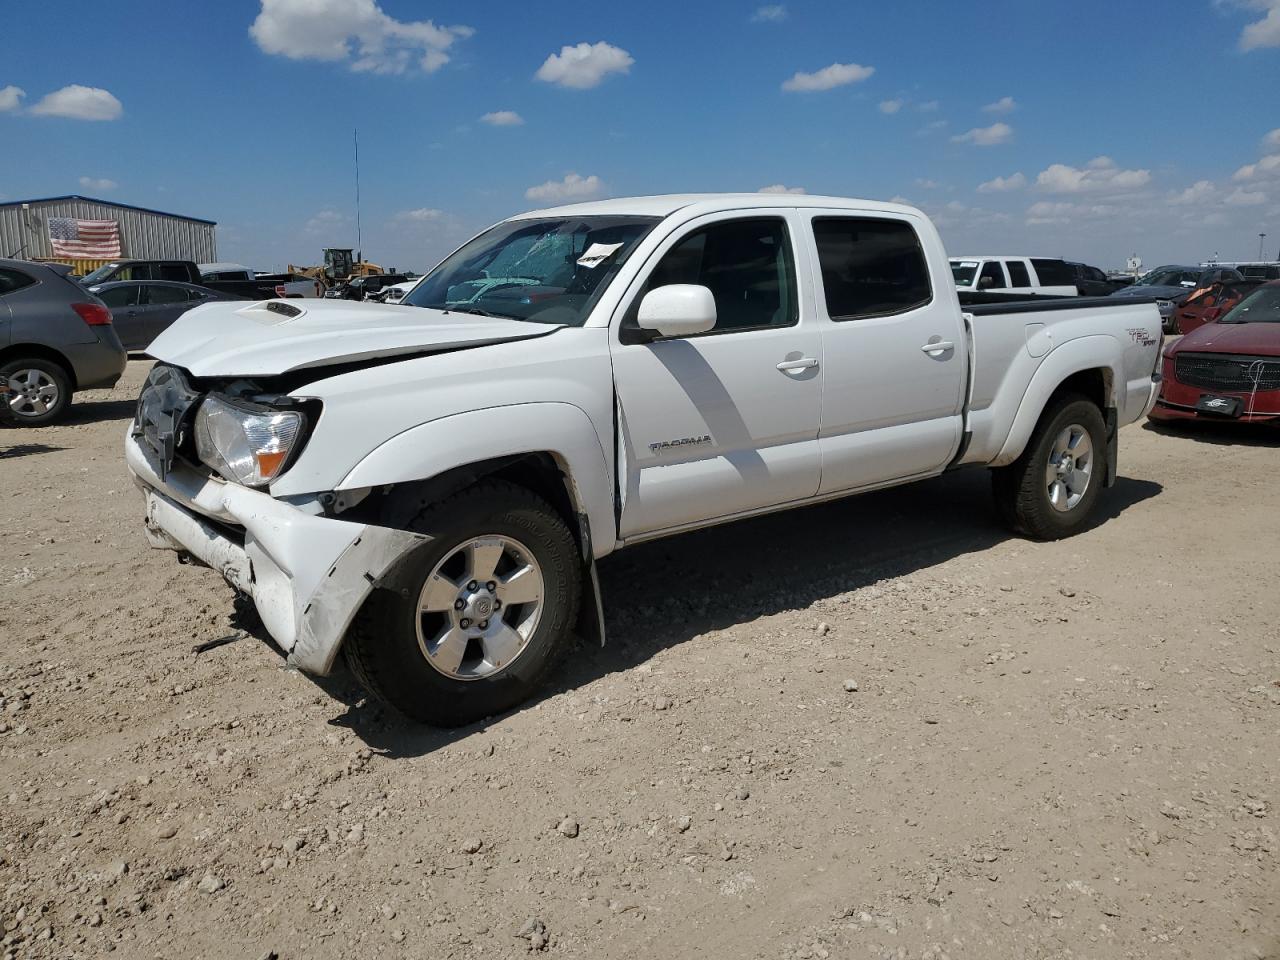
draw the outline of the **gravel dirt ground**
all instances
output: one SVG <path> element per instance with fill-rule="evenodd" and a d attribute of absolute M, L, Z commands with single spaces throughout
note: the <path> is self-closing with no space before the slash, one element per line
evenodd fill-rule
<path fill-rule="evenodd" d="M 1119 486 L 1106 493 L 1101 524 L 1072 540 L 1044 545 L 1010 537 L 995 522 L 982 470 L 673 539 L 622 553 L 602 565 L 610 645 L 578 650 L 544 699 L 489 723 L 448 732 L 410 726 L 367 702 L 346 673 L 319 682 L 288 670 L 272 645 L 253 636 L 197 654 L 193 645 L 235 633 L 231 593 L 217 575 L 147 548 L 119 446 L 146 366 L 134 361 L 118 389 L 81 395 L 68 424 L 40 430 L 0 429 L 0 904 L 4 957 L 426 958 L 513 957 L 954 958 L 1280 958 L 1280 634 L 1280 491 L 1275 433 L 1122 431 Z"/>

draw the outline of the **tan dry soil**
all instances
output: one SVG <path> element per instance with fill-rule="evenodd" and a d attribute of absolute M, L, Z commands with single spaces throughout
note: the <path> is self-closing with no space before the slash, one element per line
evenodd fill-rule
<path fill-rule="evenodd" d="M 43 430 L 0 429 L 0 899 L 4 957 L 433 958 L 569 957 L 592 958 L 1212 958 L 1280 957 L 1280 590 L 1280 444 L 1261 431 L 1164 434 L 1136 425 L 1122 431 L 1121 483 L 1106 494 L 1103 523 L 1070 541 L 1042 545 L 1008 536 L 994 523 L 984 471 L 689 535 L 623 553 L 602 564 L 610 644 L 578 649 L 545 699 L 489 724 L 450 732 L 412 727 L 368 704 L 346 673 L 318 682 L 287 670 L 273 646 L 252 637 L 196 655 L 192 645 L 231 633 L 231 593 L 216 575 L 147 548 L 119 445 L 146 366 L 134 362 L 118 389 L 82 395 L 69 423 Z"/>

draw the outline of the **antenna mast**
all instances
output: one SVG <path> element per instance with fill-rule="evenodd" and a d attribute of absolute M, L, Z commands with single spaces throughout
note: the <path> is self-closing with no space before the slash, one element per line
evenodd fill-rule
<path fill-rule="evenodd" d="M 363 258 L 362 253 L 362 241 L 360 195 L 359 163 L 358 154 L 358 129 L 353 129 L 353 140 L 356 198 L 357 230 L 357 262 L 361 262 Z"/>

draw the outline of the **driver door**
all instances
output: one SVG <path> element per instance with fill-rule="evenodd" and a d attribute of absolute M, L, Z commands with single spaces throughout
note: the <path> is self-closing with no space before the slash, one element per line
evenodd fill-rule
<path fill-rule="evenodd" d="M 819 485 L 820 336 L 813 328 L 812 293 L 797 267 L 796 220 L 790 211 L 769 210 L 754 214 L 715 215 L 692 222 L 664 242 L 638 280 L 612 345 L 622 459 L 619 482 L 623 485 L 620 535 L 625 539 L 699 524 L 760 508 L 813 497 Z M 640 300 L 651 289 L 676 282 L 708 286 L 716 302 L 717 324 L 708 334 L 648 341 L 634 322 Z"/>

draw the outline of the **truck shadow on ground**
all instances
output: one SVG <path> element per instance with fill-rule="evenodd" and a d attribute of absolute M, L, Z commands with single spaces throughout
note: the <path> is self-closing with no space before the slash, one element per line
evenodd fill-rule
<path fill-rule="evenodd" d="M 608 642 L 602 649 L 581 642 L 542 699 L 586 685 L 608 674 L 632 669 L 660 651 L 711 631 L 778 613 L 804 609 L 818 601 L 984 550 L 1013 537 L 996 519 L 986 470 L 973 470 L 897 488 L 729 524 L 633 547 L 600 563 Z M 331 723 L 351 728 L 368 746 L 392 757 L 418 757 L 482 731 L 486 722 L 447 731 L 414 725 L 367 699 L 355 679 L 342 670 L 329 678 L 316 678 L 317 684 L 348 707 Z M 1130 507 L 1162 492 L 1158 483 L 1121 477 L 1099 504 L 1092 527 L 1108 522 Z M 516 709 L 531 709 L 539 697 Z"/>
<path fill-rule="evenodd" d="M 1159 423 L 1148 420 L 1143 425 L 1144 430 L 1166 437 L 1179 437 L 1209 444 L 1235 446 L 1280 447 L 1280 426 L 1267 423 L 1254 423 L 1199 421 L 1190 421 L 1175 423 Z"/>

